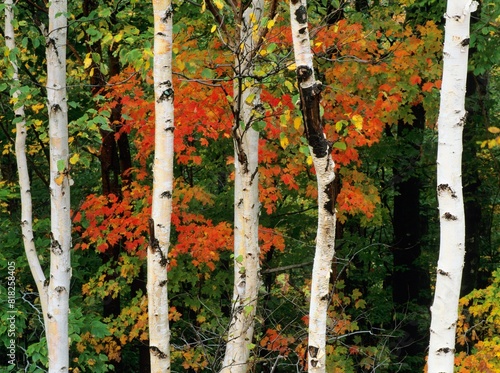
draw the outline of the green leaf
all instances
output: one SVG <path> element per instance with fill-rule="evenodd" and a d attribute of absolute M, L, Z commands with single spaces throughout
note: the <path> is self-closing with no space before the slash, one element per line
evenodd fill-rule
<path fill-rule="evenodd" d="M 65 168 L 65 160 L 61 159 L 60 158 L 57 162 L 57 168 L 58 172 L 63 172 Z"/>
<path fill-rule="evenodd" d="M 201 76 L 206 79 L 212 79 L 214 77 L 214 73 L 213 70 L 206 68 L 204 68 L 201 73 Z"/>
<path fill-rule="evenodd" d="M 347 146 L 346 147 L 346 143 L 342 142 L 335 142 L 333 145 L 333 147 L 341 150 L 346 150 Z"/>
<path fill-rule="evenodd" d="M 252 127 L 255 131 L 260 132 L 264 130 L 266 126 L 266 122 L 262 121 L 257 121 L 252 124 Z"/>
<path fill-rule="evenodd" d="M 98 338 L 102 338 L 106 336 L 110 335 L 107 325 L 98 320 L 93 320 L 91 324 L 91 333 L 94 337 Z"/>
<path fill-rule="evenodd" d="M 273 43 L 269 44 L 269 45 L 266 50 L 268 54 L 270 54 L 274 52 L 275 49 L 276 51 L 277 45 L 276 43 Z"/>
<path fill-rule="evenodd" d="M 243 308 L 243 309 L 245 316 L 251 315 L 249 314 L 252 312 L 254 308 L 252 305 L 248 305 Z"/>

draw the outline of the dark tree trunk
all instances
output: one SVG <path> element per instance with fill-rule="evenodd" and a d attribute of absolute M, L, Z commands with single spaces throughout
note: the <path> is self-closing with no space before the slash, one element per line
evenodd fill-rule
<path fill-rule="evenodd" d="M 466 93 L 467 92 L 466 108 L 467 112 L 467 124 L 464 128 L 464 150 L 462 168 L 464 185 L 463 189 L 466 226 L 465 239 L 466 249 L 465 260 L 462 278 L 461 295 L 464 296 L 474 289 L 486 285 L 479 272 L 481 252 L 481 246 L 482 236 L 486 230 L 483 223 L 482 208 L 481 204 L 485 200 L 481 190 L 481 181 L 479 173 L 480 162 L 476 157 L 477 147 L 476 143 L 477 139 L 475 135 L 478 129 L 484 126 L 483 121 L 482 104 L 487 91 L 487 85 L 488 81 L 483 77 L 474 76 L 472 72 L 468 73 Z M 484 277 L 488 278 L 489 274 Z"/>
<path fill-rule="evenodd" d="M 109 126 L 112 128 L 112 131 L 100 129 L 101 139 L 102 137 L 99 158 L 101 165 L 101 173 L 102 193 L 106 196 L 113 194 L 120 198 L 122 194 L 122 187 L 130 182 L 129 176 L 126 171 L 131 168 L 131 157 L 128 139 L 125 133 L 121 134 L 117 142 L 115 135 L 120 128 L 122 123 L 121 114 L 122 105 L 118 103 L 111 113 Z M 90 79 L 93 96 L 106 89 L 107 80 L 111 77 L 119 74 L 121 69 L 118 57 L 113 55 L 112 49 L 108 53 L 109 77 L 104 75 L 97 64 L 92 63 L 89 69 L 93 69 L 93 73 Z M 103 299 L 103 317 L 117 317 L 121 312 L 121 306 L 120 295 L 114 297 L 108 296 Z M 108 248 L 107 252 L 101 255 L 103 265 L 109 264 L 113 268 L 117 265 L 121 250 L 121 242 L 118 243 Z M 98 2 L 91 0 L 86 0 L 83 5 L 84 16 L 87 16 L 99 6 Z M 97 53 L 103 57 L 103 52 L 100 43 L 87 43 L 87 53 Z M 124 368 L 120 362 L 112 362 L 115 371 L 120 372 Z M 115 14 L 110 16 L 110 25 L 116 23 Z M 113 279 L 113 275 L 108 275 L 108 280 Z"/>
<path fill-rule="evenodd" d="M 425 122 L 425 113 L 421 104 L 412 108 L 415 119 L 411 125 L 400 122 L 398 125 L 397 144 L 403 149 L 407 156 L 404 160 L 396 162 L 393 170 L 395 186 L 393 229 L 394 233 L 392 286 L 394 306 L 396 310 L 403 334 L 395 347 L 395 351 L 402 361 L 411 356 L 425 356 L 425 351 L 427 339 L 417 340 L 416 336 L 420 335 L 417 320 L 413 319 L 408 315 L 417 306 L 428 306 L 430 299 L 430 280 L 427 271 L 419 265 L 417 261 L 421 253 L 420 179 L 416 168 L 420 157 L 420 148 L 422 141 Z"/>

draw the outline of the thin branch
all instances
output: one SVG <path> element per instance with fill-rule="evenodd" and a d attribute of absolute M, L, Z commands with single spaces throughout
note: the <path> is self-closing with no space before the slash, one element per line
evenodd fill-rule
<path fill-rule="evenodd" d="M 293 269 L 300 268 L 312 265 L 313 261 L 303 263 L 290 265 L 272 268 L 261 271 L 262 274 L 268 274 L 272 273 L 288 271 L 288 270 Z"/>

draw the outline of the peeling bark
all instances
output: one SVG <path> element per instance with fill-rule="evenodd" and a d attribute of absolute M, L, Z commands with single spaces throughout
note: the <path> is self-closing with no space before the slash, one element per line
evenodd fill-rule
<path fill-rule="evenodd" d="M 336 190 L 334 181 L 335 177 L 333 160 L 331 156 L 331 143 L 325 138 L 320 111 L 320 104 L 322 84 L 315 79 L 312 54 L 307 23 L 307 5 L 305 0 L 290 0 L 291 26 L 297 76 L 301 101 L 300 106 L 304 121 L 305 135 L 308 141 L 316 172 L 318 188 L 318 227 L 312 277 L 309 319 L 308 360 L 308 371 L 313 373 L 320 372 L 325 372 L 326 367 L 325 363 L 326 329 L 327 310 L 330 299 L 330 275 L 333 257 L 335 252 L 335 226 L 336 222 L 335 205 L 335 196 Z"/>

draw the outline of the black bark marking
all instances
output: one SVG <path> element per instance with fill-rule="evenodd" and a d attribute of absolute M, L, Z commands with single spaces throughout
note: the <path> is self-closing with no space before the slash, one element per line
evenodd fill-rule
<path fill-rule="evenodd" d="M 237 153 L 238 162 L 242 165 L 243 169 L 243 173 L 246 174 L 250 171 L 249 170 L 248 158 L 243 148 L 243 140 L 242 136 L 244 135 L 239 135 L 238 130 L 236 126 L 234 126 L 232 132 L 235 145 L 235 149 Z"/>
<path fill-rule="evenodd" d="M 160 359 L 166 359 L 167 357 L 168 356 L 157 347 L 155 346 L 150 346 L 150 350 L 152 351 L 153 355 Z"/>
<path fill-rule="evenodd" d="M 440 196 L 442 192 L 449 192 L 452 198 L 457 198 L 457 196 L 454 190 L 447 184 L 441 184 L 437 186 L 438 193 Z"/>
<path fill-rule="evenodd" d="M 294 5 L 298 3 L 300 1 L 298 0 L 291 0 L 292 4 Z"/>
<path fill-rule="evenodd" d="M 47 314 L 48 319 L 52 319 L 53 318 L 52 314 L 48 313 Z"/>
<path fill-rule="evenodd" d="M 314 359 L 310 359 L 312 360 L 310 362 L 312 367 L 316 367 L 319 361 Z"/>
<path fill-rule="evenodd" d="M 470 43 L 470 38 L 466 38 L 464 39 L 463 39 L 461 43 L 460 43 L 462 47 L 465 47 L 469 45 Z"/>
<path fill-rule="evenodd" d="M 59 61 L 60 64 L 61 62 L 59 56 L 59 51 L 56 44 L 56 40 L 53 38 L 48 38 L 47 40 L 46 47 L 48 48 L 50 45 L 53 48 L 57 58 Z"/>
<path fill-rule="evenodd" d="M 307 27 L 302 27 L 304 28 L 299 29 L 299 34 L 304 35 L 307 31 Z"/>
<path fill-rule="evenodd" d="M 254 172 L 252 174 L 250 180 L 250 185 L 252 185 L 255 177 L 256 176 L 258 172 L 258 168 L 256 168 Z"/>
<path fill-rule="evenodd" d="M 312 75 L 313 71 L 308 66 L 302 65 L 303 66 L 298 66 L 296 71 L 299 82 L 300 83 L 306 80 Z"/>
<path fill-rule="evenodd" d="M 157 101 L 159 103 L 163 101 L 166 101 L 170 99 L 174 100 L 174 91 L 172 88 L 168 88 L 164 90 L 160 96 Z"/>
<path fill-rule="evenodd" d="M 50 279 L 46 279 L 43 283 L 44 288 L 45 287 L 48 287 L 50 283 Z"/>
<path fill-rule="evenodd" d="M 65 291 L 66 289 L 65 287 L 59 286 L 54 289 L 54 290 L 59 293 L 61 293 Z"/>
<path fill-rule="evenodd" d="M 164 280 L 160 282 L 159 285 L 160 287 L 164 287 L 166 285 L 168 281 L 166 280 Z"/>
<path fill-rule="evenodd" d="M 170 198 L 168 199 L 172 198 L 172 193 L 170 191 L 166 191 L 160 194 L 160 198 Z"/>
<path fill-rule="evenodd" d="M 173 133 L 175 129 L 175 127 L 171 126 L 167 127 L 164 129 L 166 132 L 171 132 Z"/>
<path fill-rule="evenodd" d="M 311 358 L 316 358 L 319 351 L 319 348 L 315 346 L 308 346 L 308 351 Z"/>
<path fill-rule="evenodd" d="M 326 185 L 325 192 L 328 196 L 328 200 L 324 203 L 324 207 L 326 211 L 328 211 L 332 216 L 335 212 L 335 208 L 336 196 L 337 192 L 336 190 L 335 181 L 333 181 Z"/>
<path fill-rule="evenodd" d="M 304 120 L 305 135 L 310 146 L 312 147 L 314 155 L 318 158 L 323 158 L 329 154 L 329 144 L 325 137 L 319 108 L 320 108 L 319 101 L 320 103 L 322 86 L 320 82 L 317 82 L 310 87 L 300 89 L 301 101 L 301 109 Z M 297 70 L 297 74 L 299 78 L 299 87 L 300 85 L 301 77 L 313 72 L 308 67 L 300 66 Z"/>
<path fill-rule="evenodd" d="M 443 353 L 447 354 L 450 353 L 454 353 L 455 350 L 447 347 L 443 348 L 441 348 L 437 350 L 437 353 Z"/>
<path fill-rule="evenodd" d="M 307 21 L 307 10 L 302 4 L 295 12 L 295 17 L 296 21 L 300 24 L 305 24 Z"/>
<path fill-rule="evenodd" d="M 459 120 L 458 126 L 462 127 L 466 124 L 467 118 L 468 113 L 466 112 L 463 117 Z"/>
<path fill-rule="evenodd" d="M 51 110 L 55 112 L 61 111 L 62 110 L 60 106 L 61 105 L 55 104 L 51 106 Z"/>
<path fill-rule="evenodd" d="M 443 271 L 442 269 L 438 269 L 437 272 L 439 274 L 447 277 L 451 277 L 450 276 L 449 272 Z"/>
<path fill-rule="evenodd" d="M 168 260 L 165 256 L 163 252 L 160 247 L 159 242 L 156 238 L 155 235 L 154 221 L 151 217 L 148 222 L 149 228 L 150 239 L 149 240 L 149 246 L 152 253 L 158 253 L 160 256 L 160 264 L 163 268 L 164 267 L 168 264 Z"/>
<path fill-rule="evenodd" d="M 63 250 L 60 244 L 54 237 L 52 233 L 50 233 L 51 246 L 51 250 L 54 255 L 62 255 L 63 251 Z"/>
<path fill-rule="evenodd" d="M 443 218 L 447 220 L 456 221 L 457 219 L 457 217 L 448 212 L 446 212 L 443 216 Z"/>
<path fill-rule="evenodd" d="M 162 93 L 157 101 L 158 103 L 163 101 L 171 99 L 173 100 L 174 98 L 174 91 L 172 87 L 172 82 L 169 80 L 162 82 L 159 84 L 160 88 L 165 87 L 167 88 L 162 92 Z"/>
<path fill-rule="evenodd" d="M 165 12 L 164 16 L 161 19 L 162 22 L 167 22 L 169 18 L 171 18 L 173 15 L 173 8 L 170 6 Z"/>

